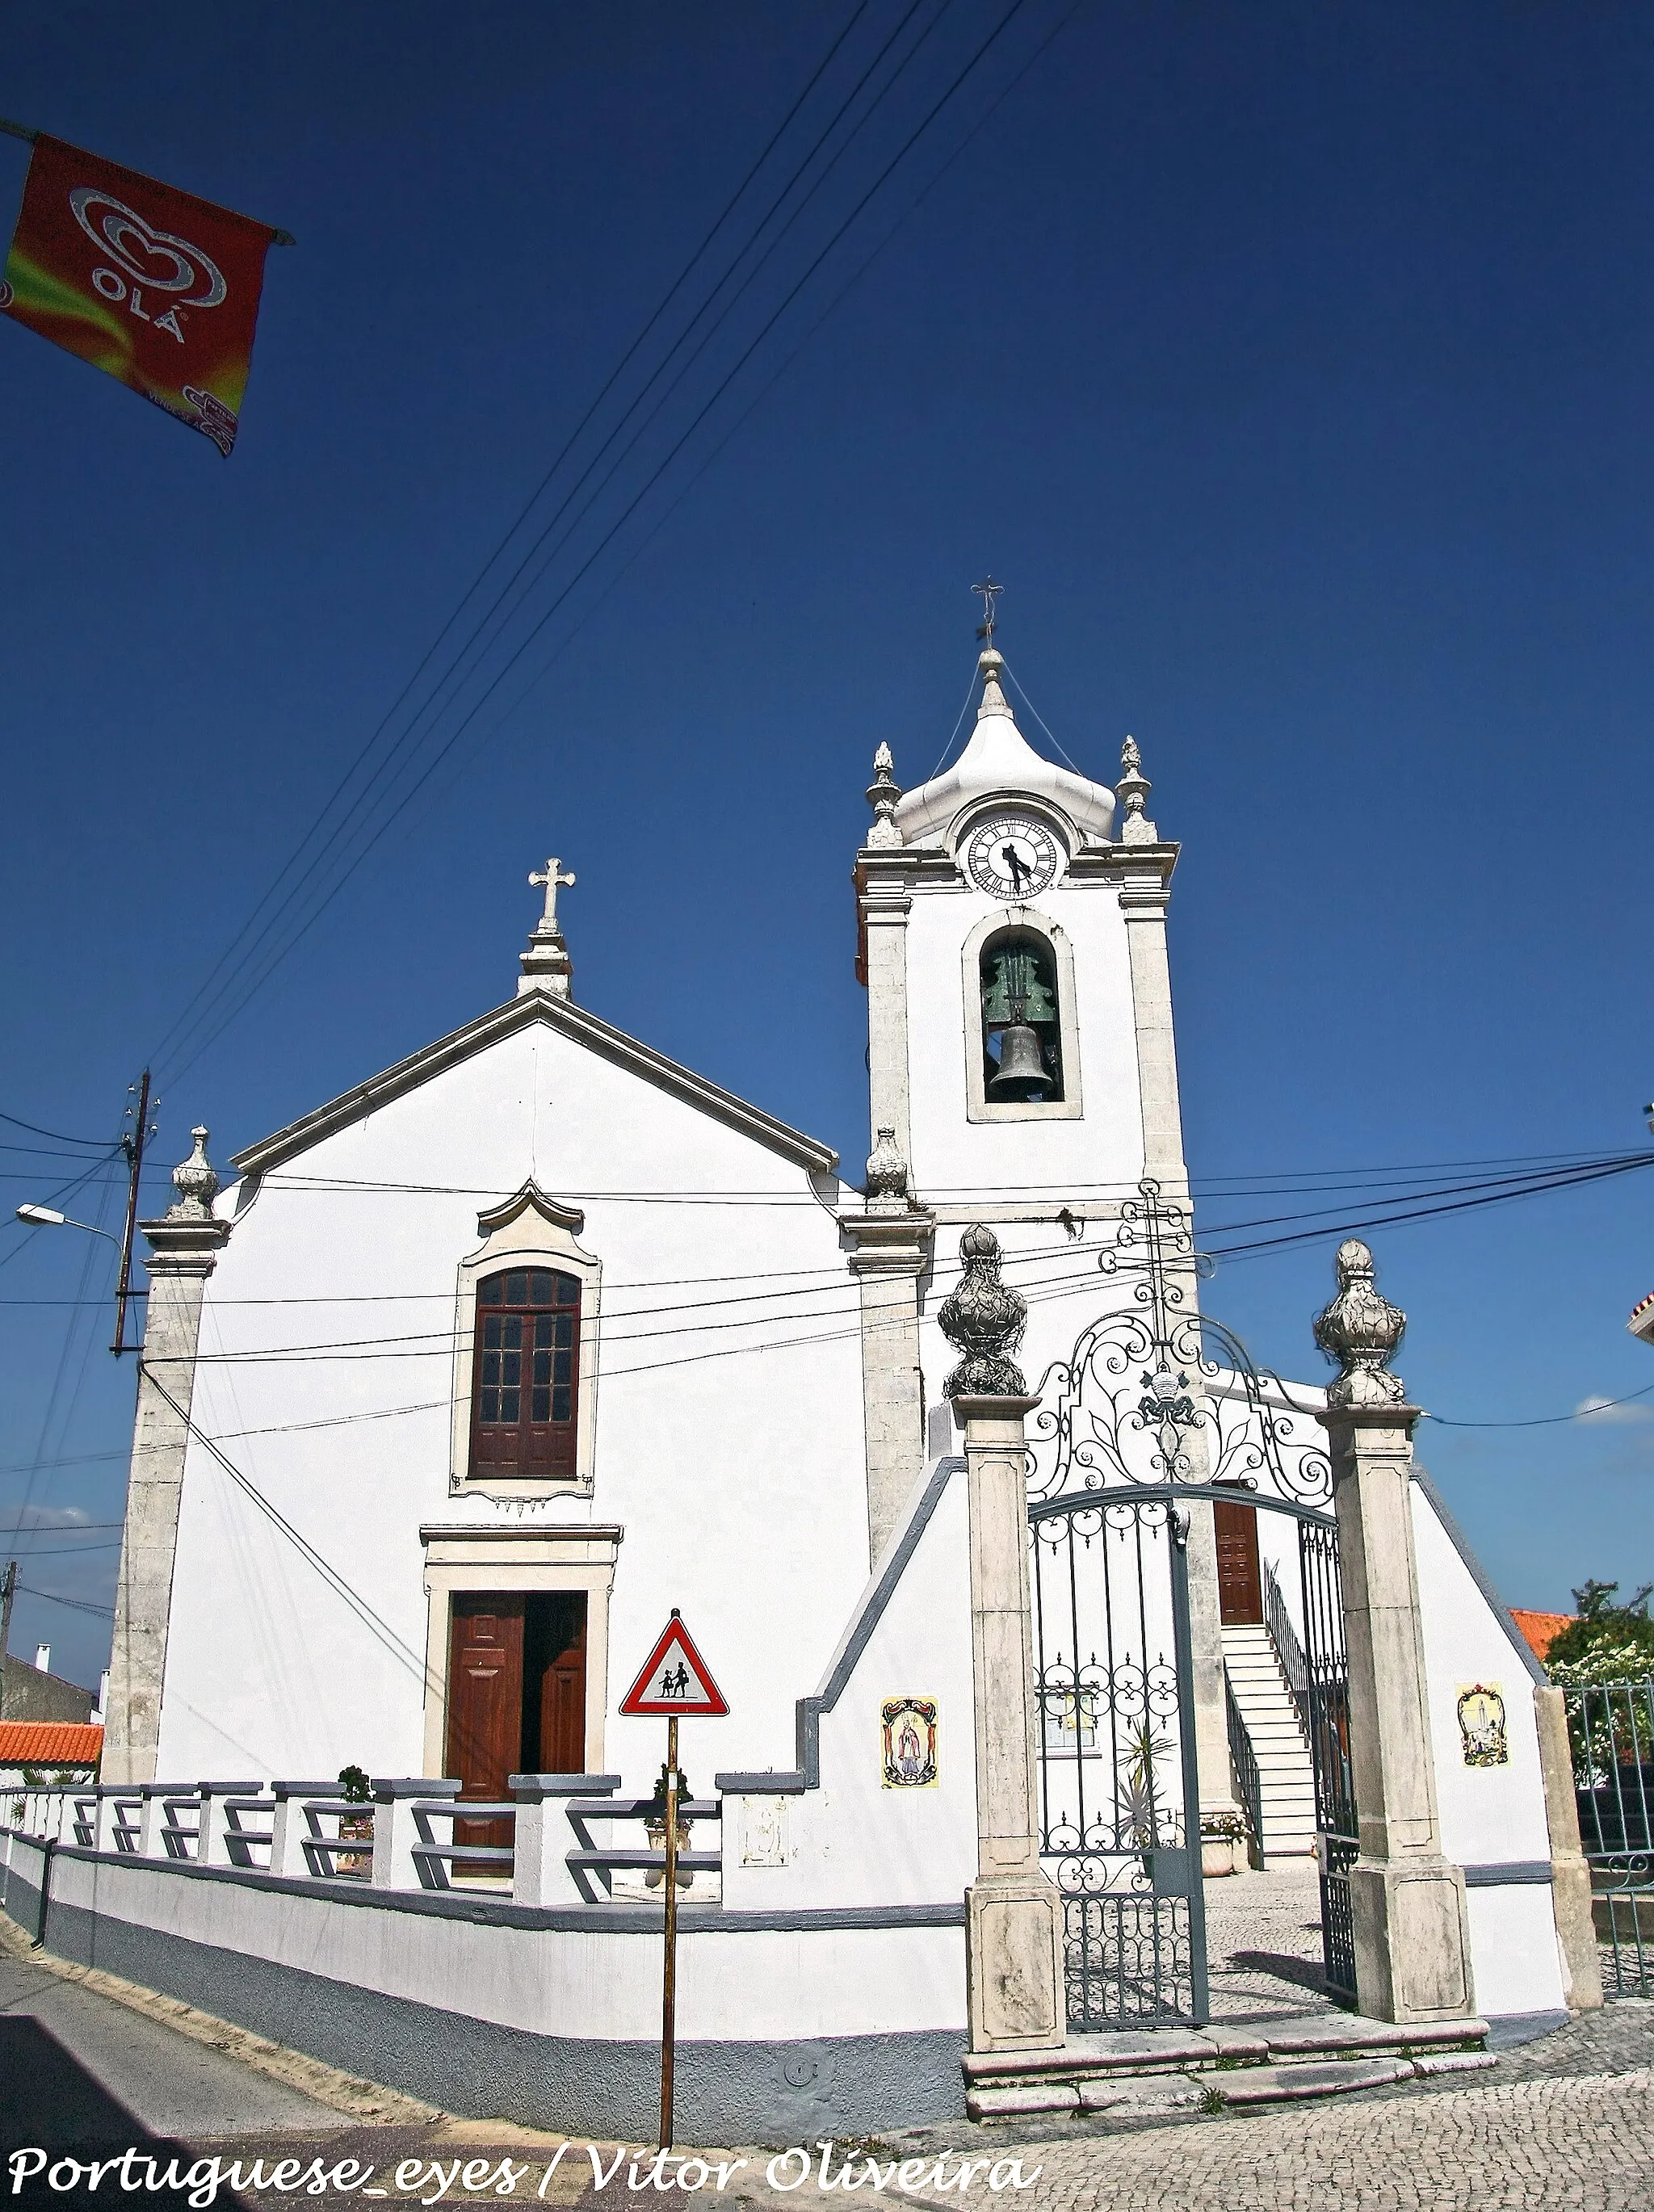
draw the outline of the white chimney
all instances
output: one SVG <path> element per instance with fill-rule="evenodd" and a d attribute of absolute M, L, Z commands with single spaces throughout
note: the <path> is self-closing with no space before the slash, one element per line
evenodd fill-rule
<path fill-rule="evenodd" d="M 37 1646 L 34 1664 L 37 1669 L 42 1672 L 50 1672 L 51 1647 L 49 1644 L 43 1644 Z"/>
<path fill-rule="evenodd" d="M 100 1674 L 98 1694 L 97 1707 L 92 1716 L 92 1720 L 101 1724 L 106 1721 L 109 1700 L 110 1669 L 104 1669 Z"/>

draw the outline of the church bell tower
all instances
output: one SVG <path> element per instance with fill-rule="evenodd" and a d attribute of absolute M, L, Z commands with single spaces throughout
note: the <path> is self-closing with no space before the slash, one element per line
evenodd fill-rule
<path fill-rule="evenodd" d="M 861 1283 L 871 1551 L 877 1557 L 941 1427 L 936 1400 L 950 1352 L 935 1328 L 934 1310 L 953 1280 L 959 1229 L 982 1221 L 996 1230 L 1012 1276 L 1021 1258 L 1033 1292 L 1025 1364 L 1031 1382 L 1072 1343 L 1073 1306 L 1062 1294 L 1111 1232 L 1103 1229 L 1146 1176 L 1170 1196 L 1187 1194 L 1164 926 L 1177 852 L 1146 814 L 1150 787 L 1135 742 L 1125 739 L 1119 783 L 1111 787 L 1042 757 L 1021 733 L 1006 695 L 1006 665 L 993 642 L 989 615 L 975 730 L 956 764 L 913 790 L 901 790 L 888 746 L 879 746 L 867 795 L 875 818 L 854 866 L 860 934 L 858 972 L 868 992 L 871 1149 L 865 1205 L 842 1218 L 851 1267 Z"/>

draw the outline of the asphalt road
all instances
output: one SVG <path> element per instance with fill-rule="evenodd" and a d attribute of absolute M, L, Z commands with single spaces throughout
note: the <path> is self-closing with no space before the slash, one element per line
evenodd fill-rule
<path fill-rule="evenodd" d="M 0 2142 L 6 2150 L 29 2143 L 59 2151 L 91 2147 L 120 2148 L 149 2138 L 210 2140 L 341 2128 L 341 2115 L 303 2094 L 105 1996 L 15 1957 L 0 1954 Z"/>

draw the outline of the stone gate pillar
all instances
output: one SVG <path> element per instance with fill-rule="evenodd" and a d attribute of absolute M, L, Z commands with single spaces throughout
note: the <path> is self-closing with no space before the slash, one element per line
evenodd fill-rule
<path fill-rule="evenodd" d="M 1475 2012 L 1463 1875 L 1440 1849 L 1410 1493 L 1413 1430 L 1420 1414 L 1387 1364 L 1402 1339 L 1406 1316 L 1375 1291 L 1372 1254 L 1360 1240 L 1347 1239 L 1336 1254 L 1339 1291 L 1315 1322 L 1316 1340 L 1341 1364 L 1321 1419 L 1329 1434 L 1339 1541 L 1348 1674 L 1349 1739 L 1360 1852 L 1349 1874 L 1359 2008 L 1363 2015 L 1398 2024 L 1469 2017 Z"/>
<path fill-rule="evenodd" d="M 1009 1358 L 1025 1326 L 1025 1302 L 999 1280 L 999 1245 L 991 1230 L 976 1224 L 960 1240 L 964 1277 L 938 1312 L 944 1332 L 965 1355 L 945 1386 L 964 1430 L 968 1484 L 978 1856 L 977 1877 L 966 1891 L 968 2012 L 970 2049 L 976 2051 L 1057 2048 L 1067 2040 L 1060 1898 L 1040 1863 L 1036 1734 L 1037 1720 L 1031 1616 L 1025 1419 L 1038 1401 L 1027 1395 L 1021 1373 Z"/>
<path fill-rule="evenodd" d="M 150 1283 L 139 1370 L 135 1426 L 117 1592 L 101 1778 L 106 1783 L 138 1784 L 155 1778 L 159 1723 L 183 1474 L 204 1288 L 231 1228 L 211 1212 L 219 1178 L 206 1158 L 207 1129 L 196 1127 L 192 1156 L 173 1172 L 180 1196 L 162 1219 L 141 1224 L 151 1251 L 145 1263 Z"/>

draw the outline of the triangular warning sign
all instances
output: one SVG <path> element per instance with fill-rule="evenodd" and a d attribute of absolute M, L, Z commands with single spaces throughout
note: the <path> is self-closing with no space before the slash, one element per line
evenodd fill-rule
<path fill-rule="evenodd" d="M 624 1716 L 693 1717 L 727 1717 L 730 1710 L 674 1607 L 670 1622 L 618 1710 Z"/>

